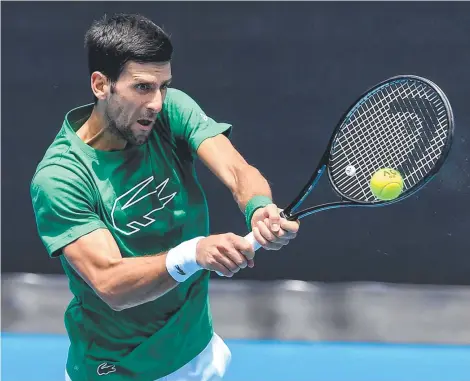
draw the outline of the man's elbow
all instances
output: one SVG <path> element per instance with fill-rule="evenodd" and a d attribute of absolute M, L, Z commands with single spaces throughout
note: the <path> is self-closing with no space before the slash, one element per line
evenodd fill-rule
<path fill-rule="evenodd" d="M 132 308 L 152 300 L 157 297 L 163 296 L 164 293 L 155 297 L 151 299 L 140 299 L 136 298 L 136 296 L 129 293 L 123 293 L 118 291 L 109 285 L 102 285 L 94 289 L 96 293 L 112 310 L 117 311 L 121 311 Z"/>
<path fill-rule="evenodd" d="M 125 310 L 127 308 L 124 304 L 117 300 L 110 298 L 106 298 L 108 299 L 104 299 L 105 303 L 113 310 L 118 312 L 121 311 Z"/>
<path fill-rule="evenodd" d="M 99 298 L 109 306 L 112 310 L 117 311 L 121 311 L 127 308 L 125 302 L 124 297 L 117 292 L 109 283 L 102 282 L 94 285 L 93 287 L 95 291 Z"/>

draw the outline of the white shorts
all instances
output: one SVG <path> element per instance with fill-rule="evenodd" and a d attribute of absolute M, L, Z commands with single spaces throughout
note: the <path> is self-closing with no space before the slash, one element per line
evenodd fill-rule
<path fill-rule="evenodd" d="M 156 381 L 218 381 L 222 379 L 231 361 L 231 353 L 228 347 L 220 337 L 214 333 L 212 339 L 203 351 L 191 361 L 176 371 L 162 378 L 155 380 Z M 66 370 L 65 375 L 65 381 L 71 381 Z"/>

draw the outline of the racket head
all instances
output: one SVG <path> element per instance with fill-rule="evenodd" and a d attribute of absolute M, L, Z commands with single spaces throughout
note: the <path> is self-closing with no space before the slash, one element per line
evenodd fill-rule
<path fill-rule="evenodd" d="M 411 195 L 420 189 L 430 181 L 443 165 L 451 149 L 454 131 L 454 117 L 450 103 L 443 91 L 430 80 L 415 75 L 401 75 L 384 80 L 362 94 L 343 115 L 332 136 L 328 146 L 327 171 L 330 183 L 337 194 L 346 202 L 368 206 L 378 206 L 398 202 Z M 399 171 L 403 178 L 403 190 L 397 198 L 385 201 L 376 198 L 370 188 L 370 179 L 375 172 L 383 168 L 392 168 Z"/>

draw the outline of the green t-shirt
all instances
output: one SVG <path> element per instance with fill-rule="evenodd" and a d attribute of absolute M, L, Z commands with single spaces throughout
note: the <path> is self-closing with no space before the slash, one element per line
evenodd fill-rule
<path fill-rule="evenodd" d="M 147 144 L 121 151 L 98 151 L 85 144 L 76 134 L 76 130 L 86 121 L 92 110 L 93 104 L 74 109 L 67 114 L 61 129 L 38 166 L 31 184 L 31 195 L 39 234 L 50 256 L 60 258 L 74 296 L 65 313 L 65 325 L 71 342 L 67 363 L 67 370 L 72 381 L 100 380 L 113 381 L 136 380 L 151 381 L 171 373 L 191 360 L 201 352 L 211 339 L 213 332 L 208 296 L 209 271 L 201 270 L 163 296 L 154 301 L 121 311 L 115 311 L 105 304 L 68 263 L 62 254 L 62 247 L 98 228 L 108 228 L 116 241 L 124 258 L 160 253 L 196 236 L 207 236 L 209 232 L 209 220 L 206 199 L 195 172 L 196 150 L 204 140 L 221 133 L 230 134 L 230 124 L 218 123 L 206 115 L 194 100 L 180 90 L 169 89 L 151 136 Z"/>

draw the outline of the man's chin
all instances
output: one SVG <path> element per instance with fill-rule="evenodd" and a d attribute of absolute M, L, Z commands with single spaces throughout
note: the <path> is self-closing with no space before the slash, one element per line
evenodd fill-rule
<path fill-rule="evenodd" d="M 128 143 L 133 146 L 139 146 L 143 145 L 147 143 L 149 139 L 149 135 L 145 135 L 147 136 L 142 136 L 134 137 L 130 140 L 128 140 Z"/>

